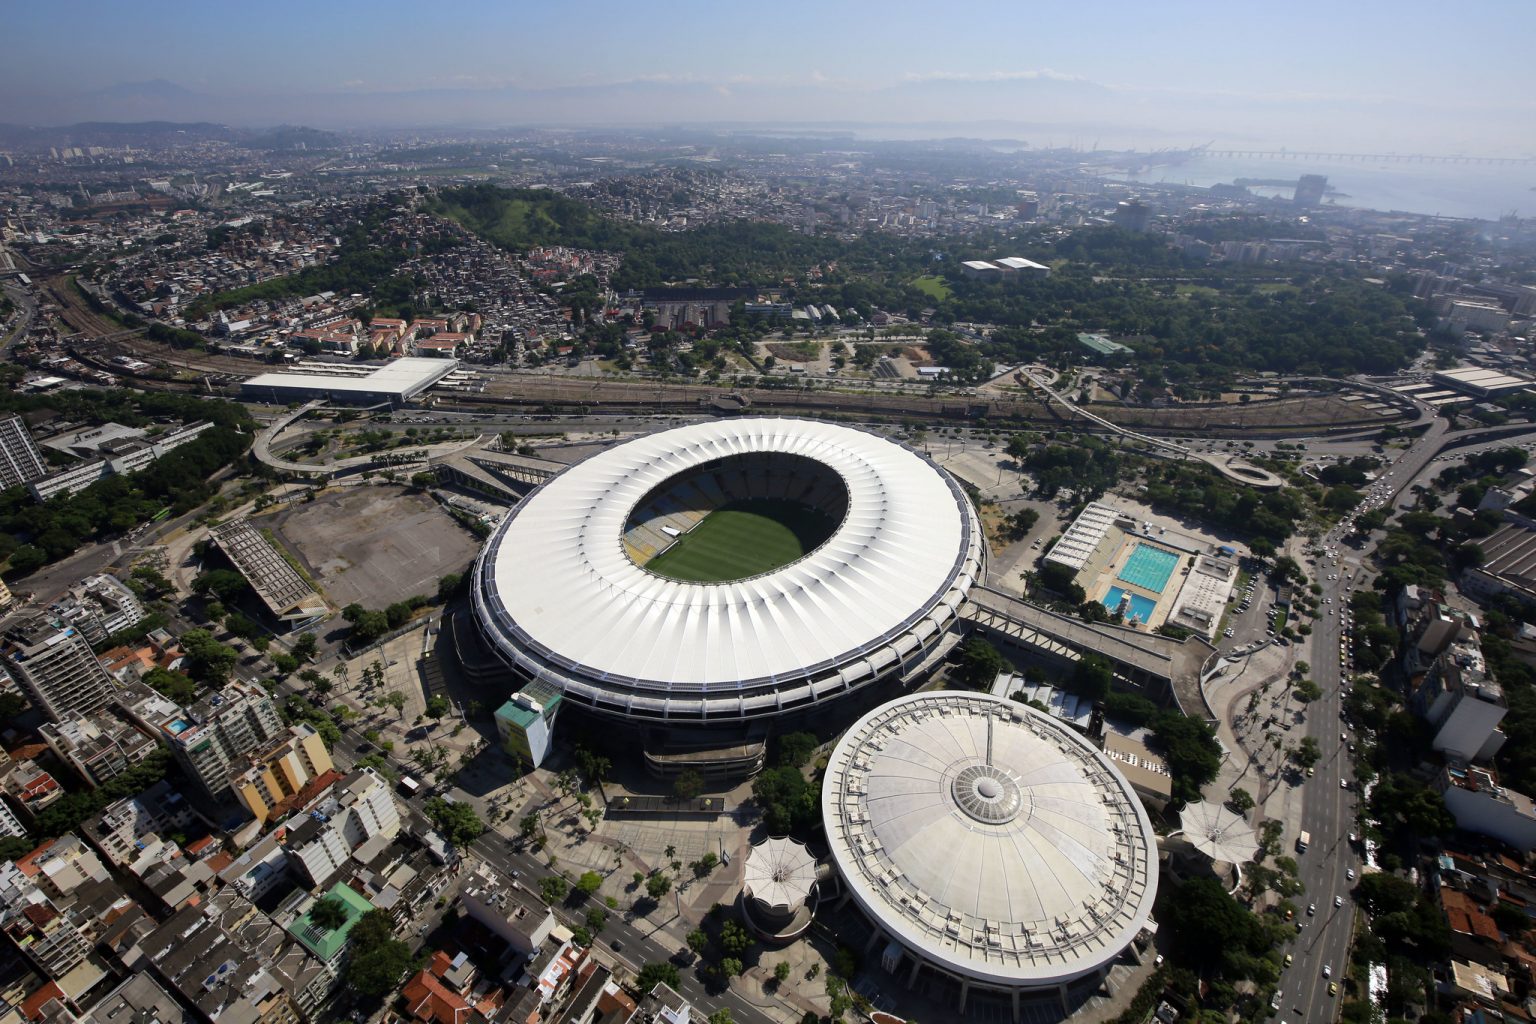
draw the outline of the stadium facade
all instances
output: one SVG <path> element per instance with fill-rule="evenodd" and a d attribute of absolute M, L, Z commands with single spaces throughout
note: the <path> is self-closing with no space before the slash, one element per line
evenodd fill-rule
<path fill-rule="evenodd" d="M 546 480 L 509 514 L 488 541 L 473 571 L 472 610 L 481 638 L 516 679 L 553 687 L 570 706 L 617 723 L 727 736 L 756 734 L 891 679 L 909 678 L 935 660 L 957 623 L 969 589 L 985 576 L 985 542 L 977 514 L 958 483 L 919 452 L 865 430 L 801 419 L 738 418 L 664 430 L 621 443 Z M 646 565 L 718 509 L 754 500 L 795 503 L 828 521 L 825 538 L 795 559 L 745 578 L 693 583 L 648 571 Z"/>
<path fill-rule="evenodd" d="M 823 823 L 845 898 L 855 901 L 876 931 L 870 945 L 881 945 L 883 967 L 915 981 L 925 969 L 955 985 L 962 1009 L 976 990 L 1011 1001 L 1014 1020 L 1020 1019 L 1021 1002 L 1070 1007 L 1100 988 L 1109 969 L 1147 931 L 1158 879 L 1156 835 L 1132 787 L 1100 750 L 1068 726 L 1019 703 L 979 692 L 926 691 L 897 699 L 866 714 L 848 729 L 830 756 L 822 791 Z"/>

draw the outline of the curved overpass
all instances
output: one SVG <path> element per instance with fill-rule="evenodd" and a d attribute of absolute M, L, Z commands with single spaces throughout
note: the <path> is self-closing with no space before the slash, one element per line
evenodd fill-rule
<path fill-rule="evenodd" d="M 480 435 L 471 440 L 424 445 L 403 452 L 398 449 L 352 457 L 321 465 L 286 459 L 272 451 L 272 444 L 283 431 L 323 403 L 314 401 L 284 414 L 258 435 L 252 447 L 252 454 L 261 463 L 277 470 L 290 473 L 319 474 L 332 478 L 377 468 L 387 468 L 447 457 L 481 445 L 488 440 L 487 435 Z"/>

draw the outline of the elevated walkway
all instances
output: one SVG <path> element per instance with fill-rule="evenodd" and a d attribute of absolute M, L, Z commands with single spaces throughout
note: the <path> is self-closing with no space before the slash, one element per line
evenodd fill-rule
<path fill-rule="evenodd" d="M 1096 653 L 1108 659 L 1120 675 L 1137 684 L 1162 686 L 1186 715 L 1207 717 L 1200 681 L 1206 666 L 1216 654 L 1216 648 L 1196 636 L 1180 641 L 1157 634 L 1101 623 L 1089 623 L 1045 609 L 990 588 L 973 588 L 959 615 L 972 625 L 1013 642 L 1075 663 L 1086 653 Z"/>

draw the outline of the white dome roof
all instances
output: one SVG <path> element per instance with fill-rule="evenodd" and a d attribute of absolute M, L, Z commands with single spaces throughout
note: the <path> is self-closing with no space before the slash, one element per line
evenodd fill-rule
<path fill-rule="evenodd" d="M 936 690 L 900 698 L 867 714 L 844 735 L 831 756 L 823 789 L 823 817 L 833 857 L 849 890 L 874 920 L 916 955 L 960 975 L 1001 987 L 1034 987 L 1065 982 L 1089 973 L 1118 956 L 1147 922 L 1156 893 L 1157 863 L 1152 825 L 1130 786 L 1104 755 L 1071 729 L 1018 703 L 979 693 Z"/>
<path fill-rule="evenodd" d="M 749 849 L 743 872 L 743 887 L 745 892 L 768 907 L 781 910 L 794 909 L 806 903 L 817 880 L 816 861 L 804 845 L 790 838 L 769 838 Z"/>
<path fill-rule="evenodd" d="M 527 674 L 557 682 L 569 696 L 656 717 L 748 717 L 780 711 L 783 695 L 799 685 L 802 698 L 820 699 L 882 676 L 907 655 L 926 648 L 951 623 L 983 564 L 981 529 L 967 498 L 949 476 L 909 448 L 860 429 L 798 419 L 745 418 L 696 424 L 643 436 L 600 453 L 549 480 L 515 508 L 491 538 L 476 568 L 475 604 L 486 638 Z M 724 457 L 779 452 L 812 460 L 835 472 L 847 489 L 847 511 L 840 526 L 816 550 L 777 570 L 731 583 L 690 583 L 661 577 L 636 564 L 622 544 L 627 522 L 639 503 L 669 479 Z"/>

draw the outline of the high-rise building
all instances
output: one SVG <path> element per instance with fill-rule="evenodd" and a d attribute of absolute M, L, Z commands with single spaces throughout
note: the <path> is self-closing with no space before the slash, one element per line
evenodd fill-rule
<path fill-rule="evenodd" d="M 1321 204 L 1327 187 L 1327 177 L 1323 175 L 1306 174 L 1300 176 L 1293 197 L 1294 205 L 1304 207 L 1314 207 Z"/>
<path fill-rule="evenodd" d="M 111 698 L 114 686 L 112 679 L 101 666 L 85 640 L 74 627 L 60 624 L 44 614 L 34 613 L 22 619 L 6 633 L 0 652 L 6 670 L 27 693 L 32 702 L 55 722 L 81 717 L 105 707 Z"/>
<path fill-rule="evenodd" d="M 314 728 L 305 722 L 289 727 L 288 733 L 273 746 L 252 755 L 249 768 L 237 774 L 230 782 L 235 793 L 258 821 L 265 822 L 283 802 L 297 795 L 307 784 L 333 770 L 334 765 L 322 739 Z"/>
<path fill-rule="evenodd" d="M 247 756 L 279 739 L 286 728 L 271 696 L 259 685 L 236 681 L 159 724 L 160 733 L 189 777 L 196 780 L 210 798 L 218 801 L 230 793 L 232 773 L 244 767 Z"/>
<path fill-rule="evenodd" d="M 27 833 L 26 829 L 20 820 L 4 801 L 0 799 L 0 837 L 24 837 Z"/>
<path fill-rule="evenodd" d="M 70 588 L 65 596 L 51 608 L 62 621 L 79 629 L 86 642 L 93 645 L 101 643 L 113 634 L 137 624 L 146 614 L 138 596 L 115 577 L 107 574 L 99 574 L 82 580 Z"/>
<path fill-rule="evenodd" d="M 84 836 L 115 865 L 121 866 L 132 861 L 136 851 L 143 846 L 147 837 L 189 830 L 197 820 L 186 800 L 168 782 L 161 780 L 137 795 L 120 799 L 103 810 L 101 814 L 80 826 Z"/>
<path fill-rule="evenodd" d="M 90 942 L 73 920 L 58 907 L 35 881 L 11 861 L 0 863 L 0 929 L 44 976 L 56 981 L 84 962 L 90 951 Z"/>
<path fill-rule="evenodd" d="M 20 416 L 14 415 L 0 417 L 0 489 L 6 489 L 31 482 L 46 475 L 48 471 L 45 461 Z"/>
<path fill-rule="evenodd" d="M 1148 226 L 1151 210 L 1147 205 L 1136 199 L 1119 202 L 1112 218 L 1115 226 L 1131 232 L 1140 233 L 1145 232 Z"/>
<path fill-rule="evenodd" d="M 370 767 L 352 773 L 310 804 L 307 816 L 289 831 L 284 847 L 291 867 L 314 888 L 327 885 L 363 845 L 374 840 L 380 849 L 399 833 L 401 825 L 399 811 L 387 780 Z"/>
<path fill-rule="evenodd" d="M 72 769 L 92 787 L 97 787 L 144 761 L 159 748 L 155 740 L 126 722 L 108 713 L 99 713 L 42 725 L 38 731 L 60 761 Z"/>

